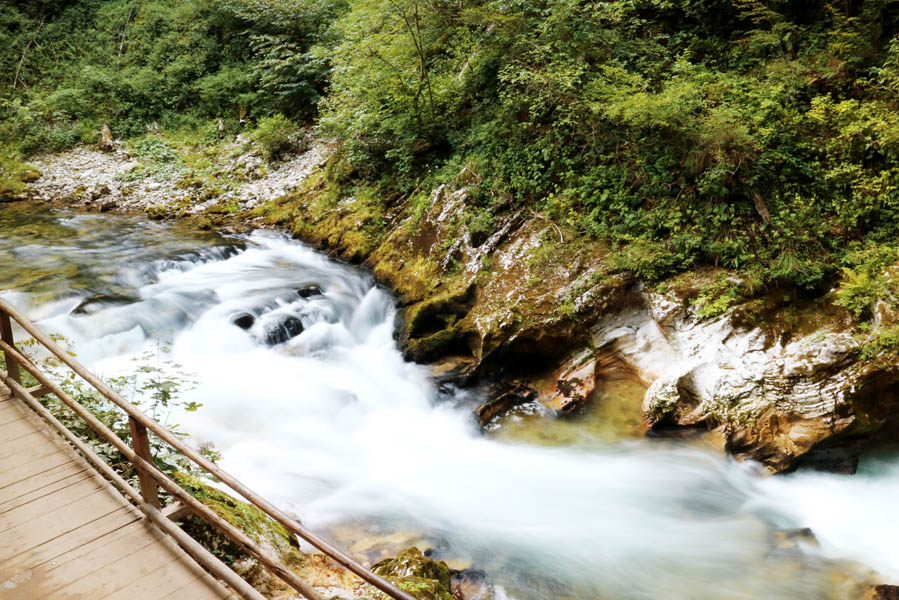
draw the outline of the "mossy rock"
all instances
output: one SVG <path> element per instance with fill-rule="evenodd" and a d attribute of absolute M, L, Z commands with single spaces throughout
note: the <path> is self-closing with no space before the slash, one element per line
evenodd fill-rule
<path fill-rule="evenodd" d="M 174 475 L 175 481 L 220 516 L 252 538 L 264 548 L 270 549 L 271 553 L 288 565 L 299 566 L 303 564 L 303 556 L 296 547 L 288 531 L 256 507 L 233 497 L 205 483 L 201 478 L 180 472 Z M 243 552 L 215 529 L 200 519 L 190 518 L 188 525 L 193 535 L 213 552 L 229 562 L 245 556 Z"/>
<path fill-rule="evenodd" d="M 389 580 L 403 590 L 408 592 L 420 600 L 456 600 L 451 592 L 450 571 L 446 563 L 425 557 L 417 547 L 411 547 L 393 558 L 384 560 L 374 565 L 372 569 L 374 573 Z"/>
<path fill-rule="evenodd" d="M 154 205 L 146 207 L 145 212 L 150 219 L 157 220 L 162 220 L 170 216 L 168 207 L 160 204 L 161 205 Z"/>

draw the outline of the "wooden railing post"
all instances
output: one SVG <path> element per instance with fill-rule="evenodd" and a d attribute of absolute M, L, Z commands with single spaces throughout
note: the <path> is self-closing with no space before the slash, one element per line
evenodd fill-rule
<path fill-rule="evenodd" d="M 139 457 L 150 463 L 154 462 L 153 461 L 150 450 L 147 428 L 132 417 L 129 417 L 129 421 L 132 440 L 132 445 L 135 452 Z M 158 494 L 158 485 L 155 479 L 143 468 L 136 465 L 138 472 L 141 494 L 145 502 L 157 508 L 161 507 Z"/>
<path fill-rule="evenodd" d="M 0 308 L 0 338 L 10 346 L 14 346 L 14 341 L 11 322 L 10 315 Z M 4 352 L 6 366 L 6 370 L 10 378 L 16 382 L 21 384 L 19 365 L 16 359 L 7 352 Z"/>

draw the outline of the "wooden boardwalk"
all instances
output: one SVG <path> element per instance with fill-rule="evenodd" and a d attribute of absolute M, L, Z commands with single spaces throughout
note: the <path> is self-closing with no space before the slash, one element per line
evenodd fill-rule
<path fill-rule="evenodd" d="M 170 538 L 161 532 L 46 423 L 0 384 L 0 599 L 5 600 L 143 600 L 170 599 L 199 600 L 236 597 L 205 571 Z"/>

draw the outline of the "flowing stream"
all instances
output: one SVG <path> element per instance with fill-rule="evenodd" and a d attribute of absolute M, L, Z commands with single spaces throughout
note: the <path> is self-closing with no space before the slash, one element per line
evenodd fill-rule
<path fill-rule="evenodd" d="M 805 473 L 765 479 L 753 465 L 739 464 L 704 446 L 675 441 L 583 435 L 549 448 L 479 431 L 471 415 L 472 391 L 437 390 L 423 367 L 404 362 L 393 338 L 395 303 L 366 273 L 332 261 L 305 246 L 270 232 L 230 238 L 128 216 L 76 214 L 21 204 L 0 205 L 0 294 L 45 327 L 70 341 L 81 360 L 107 377 L 131 372 L 135 357 L 175 363 L 195 381 L 182 389 L 181 401 L 202 404 L 198 411 L 166 411 L 156 416 L 222 453 L 222 466 L 320 531 L 366 535 L 411 532 L 438 557 L 468 563 L 487 572 L 500 598 L 537 599 L 574 598 L 643 599 L 850 598 L 871 567 L 888 577 L 899 576 L 899 525 L 894 508 L 899 492 L 899 461 L 886 454 L 864 460 L 859 474 L 852 477 Z M 810 526 L 820 545 L 784 532 Z"/>

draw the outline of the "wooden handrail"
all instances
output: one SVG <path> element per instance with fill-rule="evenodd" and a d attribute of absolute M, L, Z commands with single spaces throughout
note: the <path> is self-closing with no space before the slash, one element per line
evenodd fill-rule
<path fill-rule="evenodd" d="M 136 467 L 140 479 L 142 495 L 141 503 L 151 505 L 156 491 L 155 482 L 252 554 L 303 595 L 312 600 L 318 600 L 317 594 L 291 571 L 271 559 L 251 540 L 201 503 L 155 467 L 152 461 L 142 456 L 143 451 L 130 448 L 107 427 L 45 375 L 13 345 L 11 327 L 7 336 L 2 325 L 11 318 L 63 363 L 128 415 L 133 439 L 138 440 L 134 433 L 149 430 L 200 467 L 228 486 L 292 533 L 298 536 L 367 582 L 397 600 L 416 600 L 413 596 L 380 577 L 299 523 L 188 445 L 180 438 L 160 425 L 122 397 L 63 349 L 10 304 L 0 297 L 0 335 L 0 348 L 4 353 L 9 371 L 4 378 L 16 383 L 11 366 L 24 368 L 123 454 Z M 25 390 L 20 385 L 16 390 Z"/>
<path fill-rule="evenodd" d="M 185 533 L 170 520 L 157 518 L 161 513 L 153 506 L 142 502 L 142 496 L 86 444 L 69 430 L 25 388 L 4 371 L 0 369 L 0 379 L 36 412 L 48 422 L 70 443 L 109 479 L 147 515 L 149 519 L 177 541 L 181 547 L 201 565 L 227 584 L 247 600 L 266 600 L 264 596 L 211 553 Z M 115 439 L 121 441 L 118 437 L 113 435 Z"/>

